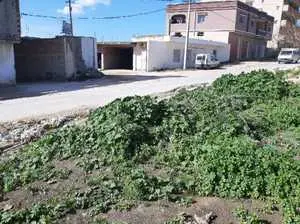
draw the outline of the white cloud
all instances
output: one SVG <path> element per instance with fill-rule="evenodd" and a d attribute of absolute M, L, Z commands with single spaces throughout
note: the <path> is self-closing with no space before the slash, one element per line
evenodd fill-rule
<path fill-rule="evenodd" d="M 72 10 L 73 14 L 82 14 L 84 13 L 84 9 L 88 7 L 93 7 L 98 4 L 110 5 L 111 4 L 111 0 L 75 0 L 75 1 L 72 5 Z M 69 8 L 70 7 L 66 6 L 62 9 L 58 9 L 57 12 L 64 14 L 68 14 L 69 12 Z"/>

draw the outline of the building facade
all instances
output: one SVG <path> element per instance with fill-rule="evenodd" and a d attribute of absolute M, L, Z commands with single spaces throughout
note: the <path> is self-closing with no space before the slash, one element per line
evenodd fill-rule
<path fill-rule="evenodd" d="M 268 47 L 276 50 L 277 49 L 290 47 L 295 48 L 299 48 L 300 46 L 300 0 L 242 0 L 247 4 L 257 8 L 260 10 L 265 12 L 274 17 L 274 23 L 272 40 L 268 42 Z"/>
<path fill-rule="evenodd" d="M 210 40 L 222 42 L 230 44 L 230 61 L 256 59 L 265 57 L 267 41 L 272 39 L 272 35 L 274 18 L 266 13 L 239 1 L 212 1 L 207 2 L 194 3 L 191 5 L 190 30 L 190 37 L 193 38 Z M 167 34 L 173 36 L 186 36 L 188 4 L 173 4 L 167 6 L 166 20 Z"/>
<path fill-rule="evenodd" d="M 19 42 L 21 34 L 20 29 L 20 17 L 19 4 L 19 0 L 1 0 L 0 3 L 0 85 L 6 85 L 15 84 L 16 80 L 15 62 L 14 55 L 14 44 Z"/>
<path fill-rule="evenodd" d="M 185 37 L 160 36 L 143 36 L 131 39 L 134 45 L 133 54 L 133 70 L 138 71 L 147 71 L 147 72 L 160 70 L 171 69 L 182 69 L 183 65 L 185 42 Z M 195 63 L 196 55 L 201 53 L 205 53 L 214 54 L 220 62 L 229 62 L 230 48 L 229 44 L 221 42 L 212 41 L 195 39 L 190 39 L 190 42 L 187 57 L 187 68 L 195 68 Z"/>
<path fill-rule="evenodd" d="M 46 80 L 62 81 L 71 79 L 78 74 L 97 70 L 98 66 L 97 59 L 97 52 L 96 39 L 91 37 L 82 37 L 60 36 L 62 37 L 50 38 L 23 38 L 20 43 L 15 45 L 16 70 L 17 72 L 17 81 L 22 82 Z"/>

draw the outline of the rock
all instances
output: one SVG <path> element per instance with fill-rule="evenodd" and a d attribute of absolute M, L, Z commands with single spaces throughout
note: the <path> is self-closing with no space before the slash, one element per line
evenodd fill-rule
<path fill-rule="evenodd" d="M 52 184 L 56 184 L 57 182 L 57 180 L 53 179 L 55 180 L 51 180 L 47 182 L 47 184 L 52 185 Z"/>
<path fill-rule="evenodd" d="M 212 213 L 214 212 L 211 212 L 207 214 L 201 217 L 200 217 L 196 215 L 194 215 L 194 219 L 197 224 L 210 224 L 212 220 L 213 220 L 217 217 Z"/>
<path fill-rule="evenodd" d="M 184 212 L 180 213 L 176 216 L 182 218 L 182 220 L 184 223 L 185 224 L 211 224 L 212 222 L 216 217 L 213 213 L 214 212 L 211 212 L 201 217 L 195 214 L 194 216 L 187 214 Z"/>
<path fill-rule="evenodd" d="M 3 208 L 1 209 L 5 212 L 8 211 L 12 209 L 13 209 L 14 206 L 11 204 L 5 204 Z"/>

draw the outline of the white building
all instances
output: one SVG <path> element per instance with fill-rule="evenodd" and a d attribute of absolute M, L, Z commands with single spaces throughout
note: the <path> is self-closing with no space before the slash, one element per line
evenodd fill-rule
<path fill-rule="evenodd" d="M 185 39 L 184 37 L 160 36 L 143 36 L 131 39 L 134 44 L 133 53 L 133 70 L 138 71 L 151 71 L 169 69 L 181 69 L 183 66 Z M 187 58 L 188 58 L 187 64 L 189 68 L 194 68 L 195 59 L 197 54 L 202 53 L 207 53 L 214 54 L 220 62 L 228 62 L 230 55 L 230 45 L 222 42 L 211 41 L 207 40 L 194 39 L 190 39 L 189 44 L 188 54 Z"/>

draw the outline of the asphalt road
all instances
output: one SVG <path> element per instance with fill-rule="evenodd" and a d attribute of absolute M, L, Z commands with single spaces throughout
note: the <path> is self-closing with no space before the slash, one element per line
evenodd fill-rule
<path fill-rule="evenodd" d="M 183 86 L 204 83 L 210 83 L 223 74 L 231 73 L 236 74 L 253 70 L 262 69 L 276 70 L 277 69 L 289 69 L 299 66 L 295 64 L 279 64 L 275 62 L 247 62 L 236 65 L 227 65 L 220 69 L 214 70 L 173 71 L 144 73 L 146 72 L 136 72 L 120 70 L 108 71 L 104 73 L 108 75 L 102 79 L 94 80 L 89 80 L 84 82 L 42 83 L 20 84 L 15 87 L 3 88 L 0 89 L 0 122 L 11 121 L 59 114 L 70 113 L 88 108 L 95 108 L 106 104 L 118 98 L 129 96 L 154 94 L 168 91 Z"/>

